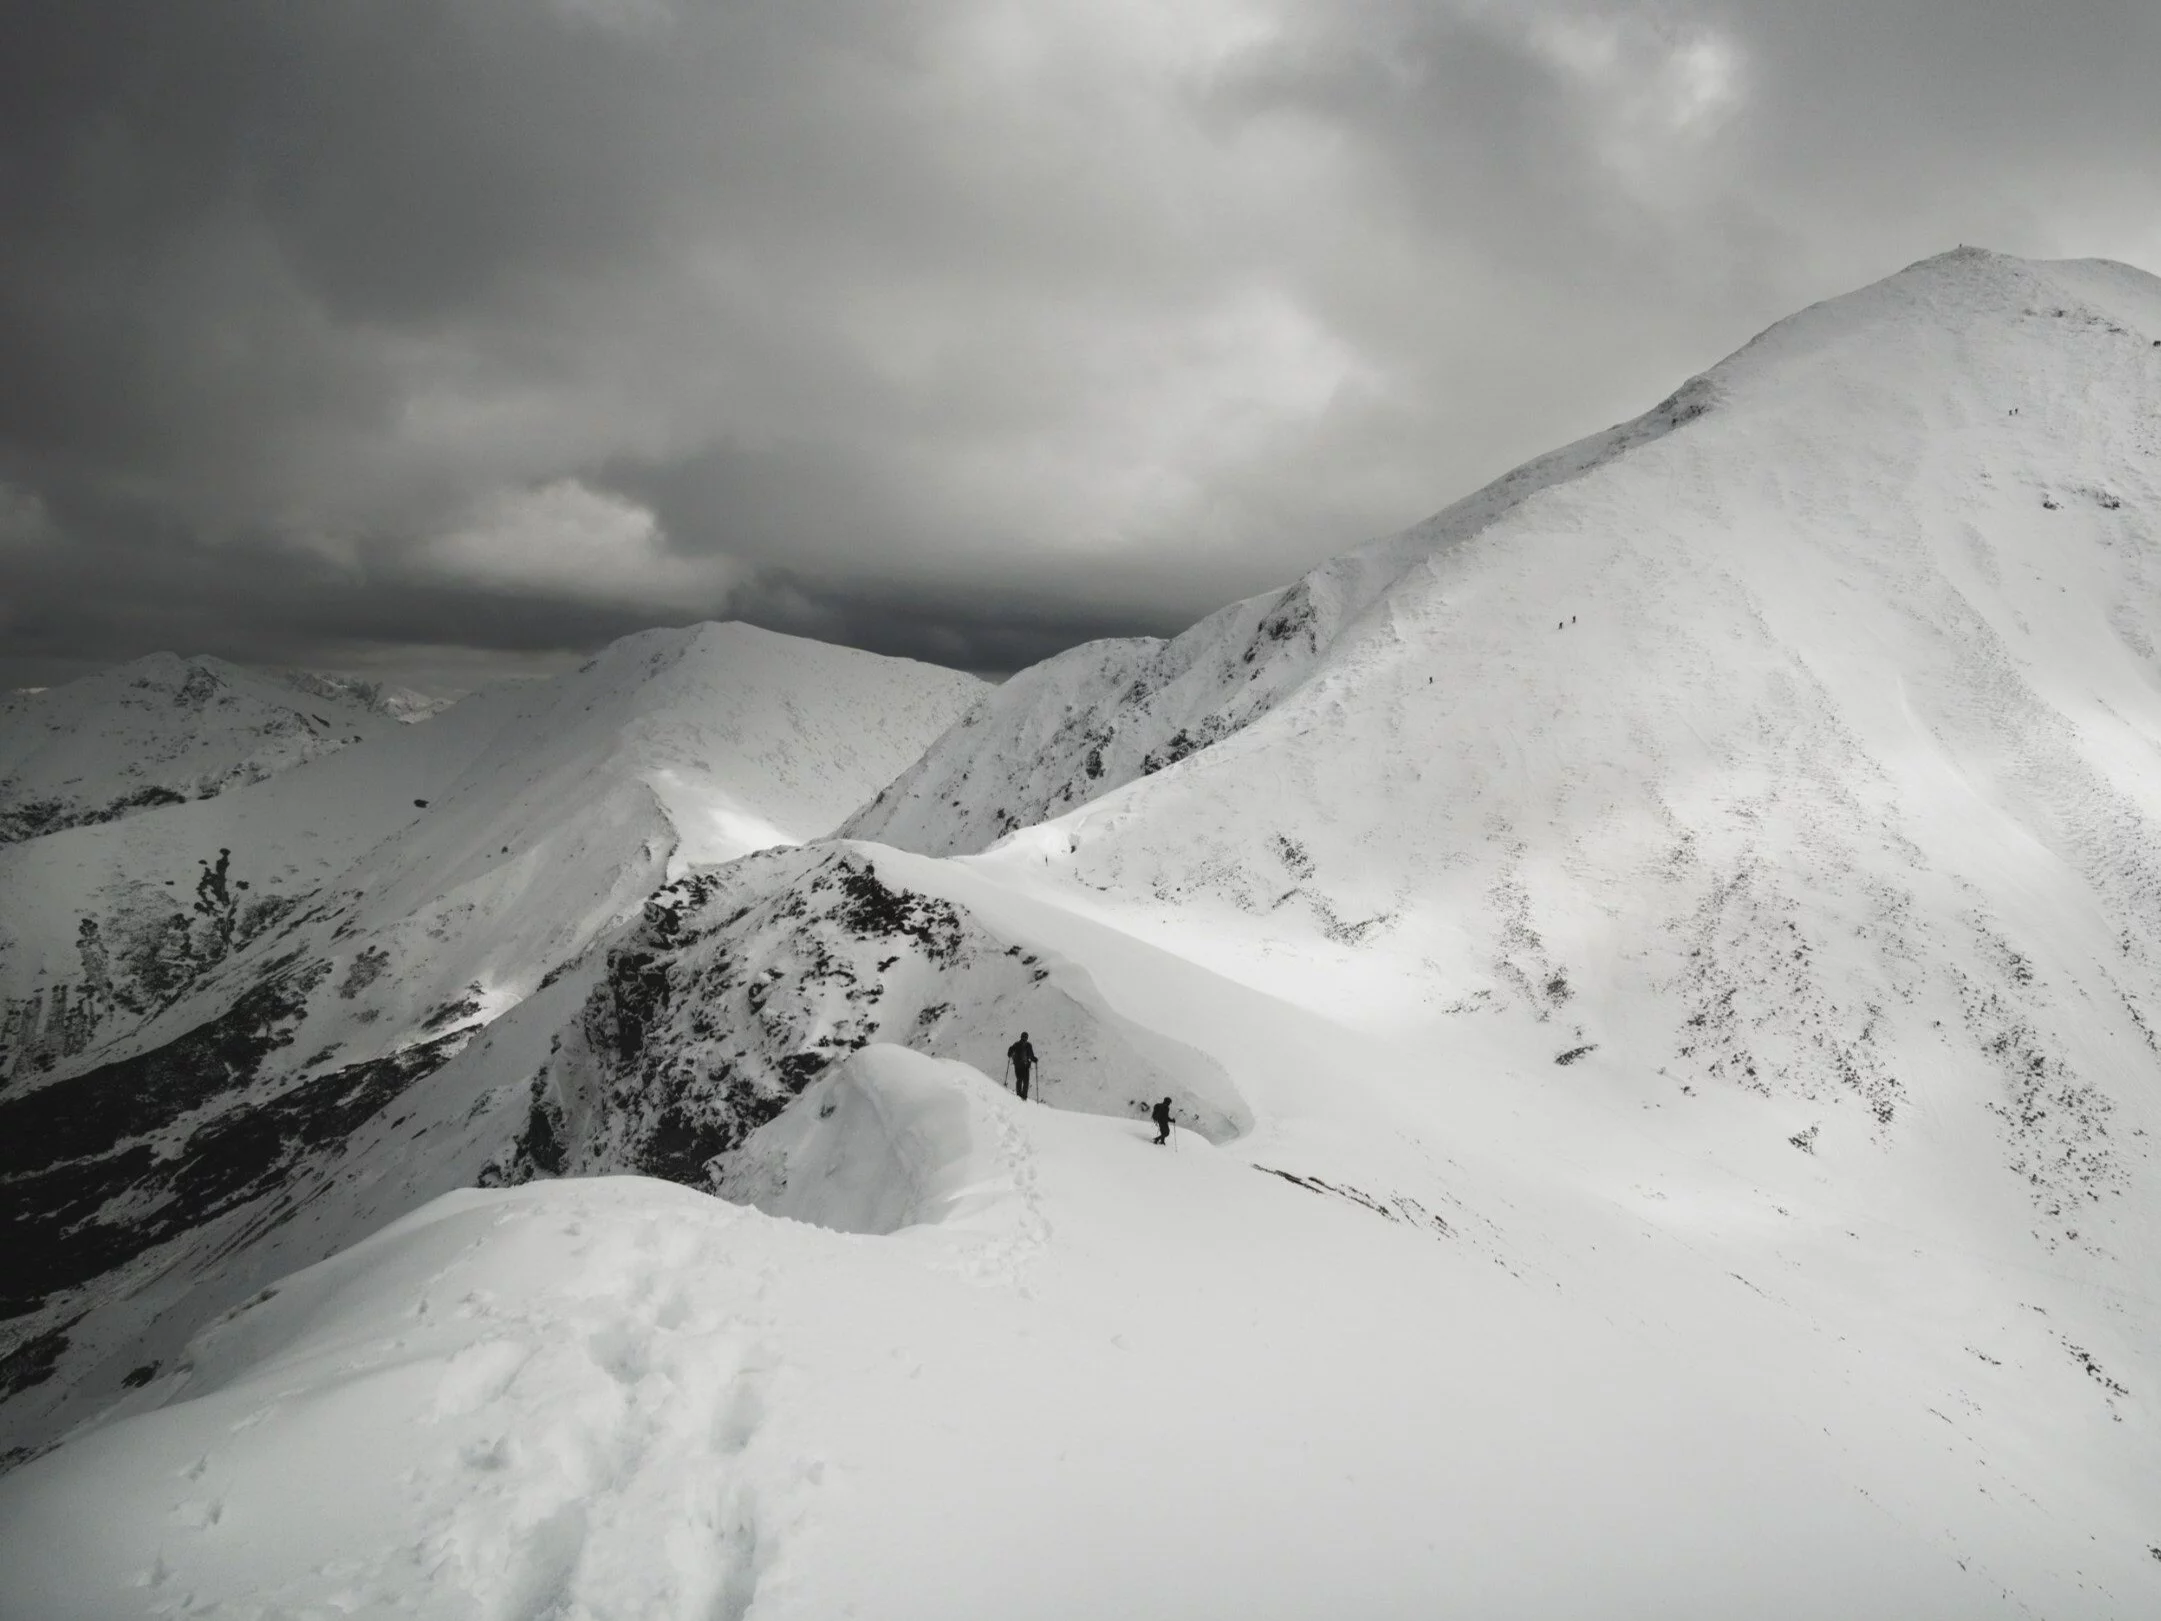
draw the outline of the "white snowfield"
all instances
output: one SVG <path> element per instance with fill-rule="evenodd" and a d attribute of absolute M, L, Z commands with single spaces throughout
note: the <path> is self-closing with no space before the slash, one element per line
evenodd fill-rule
<path fill-rule="evenodd" d="M 285 1252 L 381 1228 L 216 1325 L 63 1445 L 0 1479 L 0 1612 L 70 1616 L 630 1618 L 1409 1617 L 2143 1621 L 2161 1606 L 2161 594 L 2161 283 L 2118 265 L 2029 263 L 1963 249 L 1787 321 L 1638 421 L 1541 460 L 1420 527 L 1163 643 L 1095 644 L 987 692 L 828 847 L 687 872 L 609 952 L 513 1008 L 435 1078 L 429 1145 L 486 1099 L 532 1097 L 531 1159 L 565 1163 L 665 1087 L 721 1108 L 801 1058 L 800 1096 L 711 1163 L 733 1202 L 650 1180 L 597 1177 L 420 1197 L 412 1127 L 374 1121 L 326 1202 L 299 1210 Z M 991 1079 L 1003 1029 L 1042 1011 L 1037 1046 L 1081 1084 L 1023 1106 Z M 1114 1069 L 1125 1054 L 1209 1122 L 1159 1148 Z"/>
<path fill-rule="evenodd" d="M 784 1220 L 642 1179 L 605 1179 L 451 1196 L 278 1289 L 201 1340 L 179 1402 L 99 1432 L 0 1484 L 0 1545 L 23 1614 L 811 1617 L 1608 1615 L 1975 1617 L 2025 1613 L 2002 1590 L 2021 1553 L 1990 1537 L 2034 1512 L 2019 1500 L 1967 1510 L 1923 1415 L 1792 1345 L 1770 1310 L 1743 1328 L 1756 1361 L 1735 1363 L 1730 1329 L 1700 1343 L 1582 1309 L 1596 1281 L 1518 1277 L 1446 1235 L 1269 1177 L 1191 1137 L 1158 1151 L 1142 1126 L 1021 1105 L 965 1067 L 872 1047 L 798 1102 Z M 1915 1508 L 1964 1510 L 1966 1539 L 1910 1521 Z M 1639 1237 L 1664 1266 L 1686 1265 L 1686 1246 Z"/>

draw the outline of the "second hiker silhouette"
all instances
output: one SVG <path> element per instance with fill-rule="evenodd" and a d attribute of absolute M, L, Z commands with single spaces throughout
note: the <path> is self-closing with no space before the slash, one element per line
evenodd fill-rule
<path fill-rule="evenodd" d="M 1027 1032 L 1023 1031 L 1018 1040 L 1007 1049 L 1007 1058 L 1015 1079 L 1016 1095 L 1023 1101 L 1029 1099 L 1032 1073 L 1037 1063 L 1037 1057 L 1030 1043 Z"/>

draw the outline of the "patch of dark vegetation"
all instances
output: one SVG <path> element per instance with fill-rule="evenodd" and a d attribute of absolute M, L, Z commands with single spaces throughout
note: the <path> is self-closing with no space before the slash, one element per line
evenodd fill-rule
<path fill-rule="evenodd" d="M 646 1174 L 687 1185 L 703 1187 L 709 1183 L 708 1166 L 713 1159 L 738 1143 L 743 1135 L 765 1121 L 755 1117 L 762 1112 L 767 1119 L 778 1112 L 778 1106 L 761 1112 L 756 1106 L 724 1116 L 679 1097 L 661 1112 L 641 1149 L 640 1167 Z"/>
<path fill-rule="evenodd" d="M 1819 1131 L 1819 1126 L 1812 1124 L 1800 1132 L 1794 1134 L 1787 1139 L 1790 1144 L 1803 1152 L 1813 1155 L 1815 1151 L 1815 1144 Z"/>
<path fill-rule="evenodd" d="M 1348 1202 L 1390 1221 L 1412 1225 L 1445 1237 L 1454 1237 L 1454 1231 L 1445 1219 L 1427 1209 L 1417 1201 L 1403 1195 L 1391 1195 L 1383 1199 L 1346 1184 L 1335 1184 L 1317 1176 L 1300 1174 L 1256 1164 L 1256 1169 L 1310 1192 Z"/>
<path fill-rule="evenodd" d="M 193 911 L 203 920 L 217 957 L 221 958 L 230 952 L 238 919 L 238 901 L 230 876 L 231 850 L 221 847 L 214 865 L 206 859 L 200 861 Z M 243 881 L 237 888 L 244 890 L 248 887 Z"/>
<path fill-rule="evenodd" d="M 378 980 L 390 965 L 389 953 L 383 947 L 371 945 L 363 948 L 348 966 L 347 972 L 336 987 L 336 993 L 341 999 L 352 1000 Z"/>
<path fill-rule="evenodd" d="M 1324 935 L 1333 942 L 1348 946 L 1359 945 L 1368 935 L 1393 923 L 1395 914 L 1383 913 L 1365 919 L 1349 920 L 1342 918 L 1324 897 L 1309 894 L 1308 899 Z"/>
<path fill-rule="evenodd" d="M 157 1375 L 160 1365 L 155 1361 L 137 1366 L 128 1372 L 121 1381 L 122 1387 L 126 1389 L 138 1389 L 150 1383 Z"/>
<path fill-rule="evenodd" d="M 2127 1387 L 2107 1373 L 2092 1355 L 2085 1349 L 2065 1339 L 2061 1342 L 2073 1359 L 2090 1378 L 2111 1396 L 2127 1397 L 2130 1393 Z"/>
<path fill-rule="evenodd" d="M 846 900 L 835 914 L 838 923 L 861 938 L 914 938 L 933 962 L 944 961 L 957 951 L 963 934 L 958 914 L 950 904 L 938 899 L 889 888 L 879 880 L 873 866 L 867 862 L 859 869 L 848 863 L 840 864 L 833 878 Z"/>
<path fill-rule="evenodd" d="M 19 842 L 71 828 L 109 823 L 143 811 L 187 802 L 187 796 L 172 789 L 154 784 L 99 807 L 77 807 L 60 800 L 27 801 L 0 812 L 0 844 Z"/>
<path fill-rule="evenodd" d="M 0 1399 L 10 1398 L 51 1378 L 69 1343 L 68 1330 L 81 1320 L 77 1317 L 21 1342 L 0 1358 Z"/>
<path fill-rule="evenodd" d="M 526 1122 L 512 1145 L 513 1160 L 536 1174 L 559 1175 L 567 1162 L 567 1151 L 564 1143 L 562 1110 L 552 1097 L 544 1079 L 536 1078 L 532 1086 L 532 1095 Z"/>
<path fill-rule="evenodd" d="M 597 1005 L 588 1005 L 585 1021 L 587 1034 L 601 1050 L 609 1051 L 626 1066 L 636 1065 L 645 1050 L 650 1031 L 665 1017 L 672 993 L 666 963 L 650 950 L 627 949 L 611 952 Z"/>
<path fill-rule="evenodd" d="M 190 910 L 176 910 L 170 894 L 177 881 L 121 883 L 108 915 L 78 917 L 76 947 L 82 978 L 39 986 L 27 996 L 0 1005 L 0 1076 L 49 1073 L 61 1059 L 90 1050 L 118 1014 L 147 1017 L 167 1008 L 237 950 L 270 931 L 296 907 L 296 898 L 271 895 L 249 897 L 249 881 L 232 877 L 232 852 L 220 849 L 216 863 L 200 860 Z"/>
<path fill-rule="evenodd" d="M 1299 881 L 1309 881 L 1316 875 L 1317 867 L 1308 850 L 1303 844 L 1281 833 L 1272 836 L 1271 845 L 1283 865 Z"/>
<path fill-rule="evenodd" d="M 1718 398 L 1715 386 L 1707 376 L 1698 376 L 1690 380 L 1655 407 L 1649 415 L 1651 426 L 1655 429 L 1671 430 L 1701 418 L 1712 409 Z"/>
<path fill-rule="evenodd" d="M 802 1051 L 783 1056 L 778 1062 L 776 1067 L 791 1096 L 799 1093 L 815 1080 L 832 1061 L 830 1054 L 806 1051 Z"/>
<path fill-rule="evenodd" d="M 220 1096 L 251 1085 L 265 1058 L 291 1042 L 290 1024 L 299 1018 L 323 965 L 298 965 L 294 957 L 267 965 L 266 977 L 240 996 L 224 1014 L 158 1048 L 0 1103 L 0 1189 L 23 1172 L 110 1152 L 120 1143 L 148 1135 Z"/>
<path fill-rule="evenodd" d="M 1149 751 L 1142 760 L 1140 770 L 1143 776 L 1155 774 L 1209 747 L 1235 729 L 1225 716 L 1218 714 L 1209 716 L 1192 728 L 1180 728 L 1160 749 Z"/>
<path fill-rule="evenodd" d="M 0 1179 L 0 1209 L 16 1239 L 0 1259 L 0 1315 L 21 1315 L 57 1292 L 80 1286 L 162 1243 L 263 1195 L 278 1191 L 302 1160 L 337 1151 L 358 1127 L 456 1053 L 465 1041 L 462 1032 L 307 1080 L 269 1099 L 234 1102 L 196 1127 L 175 1150 L 160 1154 L 139 1137 L 113 1138 L 101 1153 Z M 229 1076 L 228 1092 L 239 1093 L 253 1080 L 253 1071 Z M 171 1062 L 171 1047 L 145 1057 Z"/>
<path fill-rule="evenodd" d="M 1568 1066 L 1597 1050 L 1597 1044 L 1593 1043 L 1578 1046 L 1556 1054 L 1554 1061 L 1557 1065 Z"/>
<path fill-rule="evenodd" d="M 1675 1053 L 1702 1079 L 1728 1082 L 1765 1097 L 1781 1091 L 1818 1102 L 1850 1094 L 1865 1107 L 1879 1128 L 1890 1128 L 1906 1100 L 1904 1085 L 1888 1070 L 1881 1036 L 1886 1026 L 1884 1008 L 1873 998 L 1846 993 L 1818 964 L 1822 949 L 1804 925 L 1801 905 L 1780 887 L 1776 872 L 1751 857 L 1727 875 L 1715 875 L 1691 918 L 1676 928 L 1690 940 L 1677 988 L 1691 1006 Z M 1862 885 L 1863 934 L 1886 941 L 1885 959 L 1896 974 L 1896 945 L 1909 929 L 1910 896 L 1888 885 Z"/>
<path fill-rule="evenodd" d="M 447 1001 L 430 1012 L 422 1022 L 421 1029 L 430 1032 L 439 1032 L 478 1015 L 483 1009 L 482 987 L 477 982 L 469 985 L 461 997 Z"/>
<path fill-rule="evenodd" d="M 1955 975 L 1966 1030 L 2003 1076 L 2006 1094 L 1985 1104 L 2005 1127 L 2009 1168 L 2026 1182 L 2036 1211 L 2057 1228 L 2045 1241 L 2076 1240 L 2076 1211 L 2107 1193 L 2121 1193 L 2127 1176 L 2108 1129 L 2114 1105 L 2107 1095 L 2071 1068 L 2061 1048 L 2023 1003 L 2036 978 L 2030 962 L 1978 918 L 1973 922 L 1980 944 L 2002 977 L 1994 984 L 1958 971 Z"/>
<path fill-rule="evenodd" d="M 1272 644 L 1280 644 L 1304 632 L 1309 648 L 1317 648 L 1318 638 L 1313 628 L 1316 616 L 1309 585 L 1303 580 L 1284 592 L 1274 610 L 1264 618 L 1257 630 L 1254 642 L 1243 653 L 1241 663 L 1252 665 L 1262 651 Z"/>

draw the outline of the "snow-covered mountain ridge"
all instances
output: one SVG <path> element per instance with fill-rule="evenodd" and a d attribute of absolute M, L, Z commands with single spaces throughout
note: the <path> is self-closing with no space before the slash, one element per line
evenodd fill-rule
<path fill-rule="evenodd" d="M 1531 1057 L 1776 1095 L 1799 1131 L 1893 1135 L 1929 1106 L 1913 1078 L 1952 1064 L 1991 1077 L 1985 1096 L 2046 1243 L 2098 1244 L 2094 1223 L 2148 1159 L 2119 1106 L 2152 1095 L 2161 978 L 2161 603 L 2154 528 L 2161 509 L 2161 287 L 2118 266 L 2029 264 L 1964 250 L 1793 318 L 1707 373 L 1652 418 L 1548 459 L 1427 526 L 1354 557 L 1378 591 L 1333 591 L 1349 564 L 1188 632 L 1186 714 L 1230 717 L 1211 746 L 1015 835 L 995 856 L 1164 931 L 1256 982 L 1440 1032 L 1490 1025 Z M 851 831 L 939 852 L 979 845 L 1021 806 L 1040 816 L 1040 784 L 1090 769 L 1085 733 L 1127 720 L 1046 671 L 993 693 Z M 1251 642 L 1244 623 L 1334 592 L 1326 636 Z M 1256 664 L 1284 645 L 1270 701 L 1244 712 Z M 975 740 L 1009 731 L 1033 744 L 1001 771 Z M 1100 666 L 1161 654 L 1090 649 Z"/>
<path fill-rule="evenodd" d="M 184 803 L 262 780 L 432 712 L 432 701 L 400 689 L 300 672 L 252 671 L 214 658 L 156 654 L 59 687 L 0 696 L 0 844 L 72 827 L 111 821 L 159 806 Z"/>
<path fill-rule="evenodd" d="M 986 696 L 927 757 L 848 825 L 846 833 L 945 855 L 984 848 L 1007 833 L 1088 803 L 1241 730 L 1319 672 L 1421 567 L 1438 568 L 1464 547 L 1507 548 L 1514 533 L 1543 529 L 1550 502 L 1593 499 L 1575 485 L 1626 477 L 1626 459 L 1733 401 L 1743 417 L 1779 410 L 1807 420 L 1803 440 L 1870 431 L 1856 398 L 1826 413 L 1819 395 L 1778 403 L 1798 383 L 1814 380 L 1831 394 L 1864 389 L 1897 414 L 1921 405 L 1907 390 L 1935 386 L 1945 376 L 1943 345 L 1959 346 L 1956 393 L 1983 384 L 2012 399 L 2019 394 L 2018 327 L 2053 321 L 2042 341 L 2075 371 L 2087 344 L 2116 363 L 2104 370 L 2134 382 L 2150 374 L 2152 278 L 2111 264 L 2036 265 L 1966 248 L 1781 323 L 1638 418 L 1523 465 L 1416 527 L 1330 561 L 1290 586 L 1227 607 L 1168 642 L 1149 638 L 1091 643 L 1022 673 Z M 2116 512 L 2122 497 L 2088 484 L 2082 422 L 2020 420 L 2018 430 L 2080 439 L 2054 489 Z M 2129 401 L 2105 449 L 2150 454 L 2152 429 Z M 2010 415 L 2019 408 L 1965 398 L 1935 402 L 1962 419 L 1977 408 Z M 1564 578 L 1556 580 L 1555 601 L 1581 603 Z M 2026 487 L 2043 500 L 2037 468 L 2021 467 Z M 1526 616 L 1506 629 L 1529 631 L 1541 622 Z"/>
<path fill-rule="evenodd" d="M 1434 520 L 1162 643 L 1096 644 L 980 695 L 838 840 L 718 861 L 645 862 L 649 893 L 526 993 L 378 1105 L 356 1071 L 343 1153 L 309 1158 L 274 1197 L 218 1214 L 79 1325 L 51 1316 L 56 1373 L 12 1402 L 49 1429 L 121 1392 L 98 1425 L 0 1482 L 0 1565 L 44 1612 L 982 1616 L 2143 1617 L 2161 1606 L 2161 1205 L 2155 837 L 2161 817 L 2161 284 L 2123 267 L 1955 253 L 1786 321 L 1637 421 L 1541 460 Z M 999 1088 L 1004 1044 L 1024 1026 L 1045 1058 L 1043 1108 Z M 1153 1148 L 1136 1106 L 1159 1095 L 1198 1125 Z M 335 1510 L 289 1483 L 336 1478 Z"/>
<path fill-rule="evenodd" d="M 968 676 L 728 625 L 645 633 L 616 644 L 575 675 L 478 694 L 438 717 L 211 799 L 0 848 L 0 886 L 12 899 L 0 959 L 7 1018 L 0 1030 L 0 1128 L 10 1139 L 0 1186 L 17 1221 L 41 1237 L 1 1275 L 16 1347 L 42 1346 L 10 1375 L 43 1389 L 0 1413 L 11 1439 L 40 1432 L 42 1400 L 86 1401 L 129 1369 L 85 1373 L 140 1332 L 151 1311 L 177 1323 L 194 1307 L 133 1293 L 148 1278 L 166 1288 L 224 1275 L 347 1152 L 347 1139 L 639 909 L 680 867 L 818 836 L 863 802 L 966 704 L 981 684 Z M 491 1147 L 504 1150 L 524 1105 L 523 1077 Z M 330 1232 L 310 1262 L 358 1234 Z"/>
<path fill-rule="evenodd" d="M 1697 378 L 1640 418 L 1531 462 L 1411 530 L 1332 560 L 1288 587 L 1229 605 L 1171 640 L 1140 638 L 1091 642 L 1022 672 L 981 699 L 934 748 L 850 822 L 844 833 L 939 855 L 980 850 L 1017 827 L 1033 825 L 1177 763 L 1259 719 L 1316 673 L 1335 644 L 1413 566 L 1439 549 L 1464 542 L 1537 493 L 1651 441 L 1707 410 L 1715 393 L 1709 379 Z"/>

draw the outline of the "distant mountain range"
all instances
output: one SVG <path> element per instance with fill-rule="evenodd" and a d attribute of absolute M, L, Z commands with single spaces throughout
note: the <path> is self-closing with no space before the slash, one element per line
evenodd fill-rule
<path fill-rule="evenodd" d="M 638 917 L 655 890 L 686 869 L 826 833 L 985 689 L 975 678 L 726 624 L 628 637 L 573 675 L 481 692 L 419 725 L 386 722 L 245 788 L 0 847 L 0 891 L 11 897 L 0 942 L 1 1197 L 36 1242 L 15 1253 L 0 1311 L 35 1326 L 28 1345 L 67 1346 L 99 1374 L 16 1352 L 8 1376 L 31 1394 L 0 1412 L 49 1434 L 45 1403 L 69 1414 L 117 1389 L 139 1335 L 181 1336 L 233 1297 L 231 1279 L 265 1234 L 280 1233 L 347 1151 L 350 1134 L 386 1113 L 503 1012 L 571 968 L 594 940 Z M 221 676 L 202 702 L 151 707 L 133 683 L 93 677 L 93 690 L 115 691 L 116 762 L 162 719 L 177 771 L 241 755 L 260 738 L 259 715 Z M 469 1177 L 462 1158 L 450 1173 L 402 1142 L 394 1157 L 408 1174 Z M 504 1157 L 525 1108 L 521 1088 L 492 1142 Z M 71 744 L 88 761 L 97 724 L 86 721 Z M 62 687 L 47 714 L 87 702 Z M 365 1229 L 323 1236 L 311 1242 L 336 1248 Z"/>
<path fill-rule="evenodd" d="M 352 744 L 386 735 L 386 723 L 422 720 L 446 705 L 406 689 L 303 671 L 249 670 L 218 659 L 157 654 L 56 688 L 0 694 L 0 843 L 122 818 L 149 809 L 204 798 L 269 777 Z"/>

